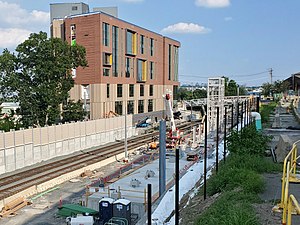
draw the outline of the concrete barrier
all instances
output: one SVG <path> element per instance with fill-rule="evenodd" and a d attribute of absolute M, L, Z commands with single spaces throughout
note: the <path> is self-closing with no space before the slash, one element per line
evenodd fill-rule
<path fill-rule="evenodd" d="M 61 124 L 53 126 L 34 128 L 16 131 L 6 132 L 0 133 L 0 174 L 13 171 L 44 161 L 57 157 L 67 155 L 82 150 L 102 145 L 110 142 L 114 142 L 117 139 L 123 139 L 125 135 L 125 117 L 122 116 L 118 117 L 73 123 Z M 136 132 L 135 127 L 127 127 L 127 137 L 133 136 Z M 127 123 L 132 125 L 132 115 L 127 115 Z"/>

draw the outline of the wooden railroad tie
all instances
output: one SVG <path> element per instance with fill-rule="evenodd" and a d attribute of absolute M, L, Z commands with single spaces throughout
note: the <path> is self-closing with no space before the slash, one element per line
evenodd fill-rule
<path fill-rule="evenodd" d="M 12 214 L 15 214 L 16 211 L 28 205 L 28 201 L 23 197 L 19 197 L 5 204 L 0 214 L 0 217 L 6 217 Z"/>

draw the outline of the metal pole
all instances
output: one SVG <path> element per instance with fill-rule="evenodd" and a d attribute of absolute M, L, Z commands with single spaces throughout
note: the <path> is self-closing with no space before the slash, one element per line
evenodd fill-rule
<path fill-rule="evenodd" d="M 207 180 L 206 182 L 207 166 L 207 116 L 206 114 L 205 121 L 205 135 L 204 150 L 204 200 L 206 200 L 206 184 Z"/>
<path fill-rule="evenodd" d="M 237 120 L 237 125 L 236 123 L 237 128 L 237 132 L 238 132 L 239 118 L 239 102 L 237 102 L 237 118 L 236 116 Z"/>
<path fill-rule="evenodd" d="M 166 122 L 165 120 L 161 120 L 160 122 L 159 131 L 159 196 L 163 196 L 164 193 L 166 189 Z"/>
<path fill-rule="evenodd" d="M 248 114 L 247 113 L 247 101 L 246 99 L 244 105 L 245 103 L 245 113 L 244 122 L 246 128 L 248 124 L 247 121 Z"/>
<path fill-rule="evenodd" d="M 231 109 L 231 129 L 233 129 L 234 125 L 234 104 L 232 104 L 231 107 L 232 111 Z"/>
<path fill-rule="evenodd" d="M 241 131 L 243 128 L 243 113 L 244 107 L 244 103 L 242 100 L 241 109 Z"/>
<path fill-rule="evenodd" d="M 259 103 L 260 99 L 259 95 L 256 99 L 256 112 L 259 112 Z"/>
<path fill-rule="evenodd" d="M 179 147 L 176 147 L 176 155 L 175 172 L 175 225 L 179 225 L 179 205 L 180 201 L 179 196 Z"/>
<path fill-rule="evenodd" d="M 191 108 L 191 112 L 190 116 L 191 126 L 191 133 L 193 128 L 192 117 L 192 100 L 190 101 L 191 105 L 190 104 Z"/>
<path fill-rule="evenodd" d="M 218 171 L 218 164 L 219 148 L 219 107 L 217 107 L 217 121 L 216 128 L 217 126 L 216 139 L 216 174 Z"/>
<path fill-rule="evenodd" d="M 227 132 L 226 134 L 227 130 L 226 132 L 227 122 L 227 109 L 225 106 L 225 110 L 224 125 L 224 153 L 223 151 L 224 163 L 226 160 L 226 140 Z"/>
<path fill-rule="evenodd" d="M 148 202 L 147 200 L 148 206 L 147 214 L 148 216 L 148 224 L 152 224 L 152 217 L 151 219 L 152 211 L 152 195 L 151 184 L 148 184 Z"/>
<path fill-rule="evenodd" d="M 127 104 L 126 106 L 127 102 L 125 100 L 125 161 L 127 160 L 128 156 L 128 152 L 127 137 Z"/>

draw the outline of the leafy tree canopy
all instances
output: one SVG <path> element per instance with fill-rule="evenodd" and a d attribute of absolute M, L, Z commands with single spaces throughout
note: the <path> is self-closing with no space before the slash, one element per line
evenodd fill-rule
<path fill-rule="evenodd" d="M 63 113 L 62 111 L 63 122 L 69 122 L 74 121 L 76 122 L 81 120 L 86 116 L 86 112 L 83 109 L 83 103 L 79 100 L 76 102 L 72 101 L 74 100 L 69 100 L 69 102 L 63 106 Z"/>
<path fill-rule="evenodd" d="M 206 98 L 207 96 L 207 91 L 202 89 L 195 89 L 194 91 L 188 90 L 185 88 L 179 88 L 178 91 L 177 95 L 178 99 L 176 100 L 188 100 L 195 99 Z"/>
<path fill-rule="evenodd" d="M 267 82 L 268 83 L 263 83 L 262 86 L 263 90 L 262 95 L 266 96 L 270 96 L 274 94 L 275 93 L 283 93 L 288 91 L 289 89 L 289 82 L 286 81 L 282 81 L 278 80 L 273 83 L 272 84 Z"/>
<path fill-rule="evenodd" d="M 64 103 L 69 96 L 69 91 L 74 85 L 74 81 L 71 74 L 71 68 L 83 67 L 87 66 L 87 62 L 85 58 L 85 49 L 81 46 L 70 46 L 68 43 L 57 38 L 52 38 L 48 39 L 45 32 L 31 34 L 29 38 L 16 47 L 16 54 L 12 53 L 5 49 L 0 57 L 0 77 L 1 92 L 2 96 L 7 98 L 14 93 L 14 96 L 20 104 L 20 113 L 22 116 L 22 122 L 24 127 L 33 126 L 42 126 L 52 124 L 60 120 L 60 105 Z"/>
<path fill-rule="evenodd" d="M 225 80 L 225 96 L 237 96 L 239 94 L 240 95 L 246 95 L 247 92 L 246 91 L 245 87 L 243 86 L 238 85 L 235 80 L 230 79 L 227 77 L 223 77 Z M 239 93 L 238 93 L 238 89 L 239 89 Z"/>

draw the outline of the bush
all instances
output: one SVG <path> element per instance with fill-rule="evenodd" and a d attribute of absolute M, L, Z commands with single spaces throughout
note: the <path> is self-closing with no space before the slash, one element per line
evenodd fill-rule
<path fill-rule="evenodd" d="M 216 225 L 253 225 L 260 224 L 253 208 L 251 204 L 262 202 L 257 194 L 264 190 L 265 184 L 261 173 L 277 171 L 281 171 L 282 167 L 280 164 L 275 164 L 270 160 L 263 157 L 265 151 L 271 138 L 262 134 L 256 130 L 253 124 L 239 132 L 233 131 L 227 139 L 228 148 L 231 154 L 227 157 L 226 163 L 222 162 L 221 163 L 217 174 L 213 174 L 208 181 L 207 186 L 207 194 L 211 196 L 217 193 L 222 193 L 220 197 L 199 217 L 197 219 L 195 224 Z"/>
<path fill-rule="evenodd" d="M 262 105 L 260 108 L 260 112 L 262 121 L 262 123 L 268 123 L 269 121 L 269 116 L 271 113 L 272 112 L 273 112 L 277 104 L 276 102 L 272 102 L 266 105 Z"/>
<path fill-rule="evenodd" d="M 232 153 L 243 154 L 264 155 L 265 150 L 268 148 L 268 144 L 271 140 L 271 137 L 263 134 L 261 132 L 257 131 L 254 124 L 251 124 L 250 126 L 243 128 L 243 130 L 239 132 L 233 130 L 227 140 L 227 142 L 228 150 Z"/>

